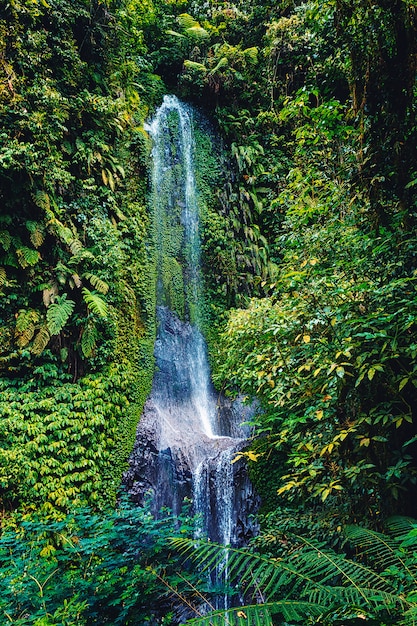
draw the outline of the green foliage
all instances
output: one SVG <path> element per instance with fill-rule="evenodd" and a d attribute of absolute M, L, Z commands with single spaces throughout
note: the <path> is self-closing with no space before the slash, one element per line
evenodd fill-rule
<path fill-rule="evenodd" d="M 388 524 L 388 534 L 378 533 L 365 528 L 351 526 L 346 529 L 347 540 L 359 550 L 358 557 L 354 560 L 330 550 L 326 545 L 297 535 L 285 536 L 287 551 L 283 559 L 261 554 L 182 538 L 172 540 L 173 545 L 187 558 L 198 564 L 203 571 L 227 567 L 230 584 L 238 583 L 240 592 L 253 599 L 254 604 L 211 613 L 206 616 L 190 620 L 192 624 L 218 624 L 227 617 L 231 624 L 261 624 L 292 623 L 315 623 L 319 617 L 321 624 L 356 623 L 358 619 L 380 623 L 413 624 L 416 608 L 415 602 L 416 566 L 414 549 L 416 532 L 415 521 L 407 518 L 393 518 Z"/>
<path fill-rule="evenodd" d="M 72 300 L 68 300 L 66 293 L 61 296 L 57 296 L 49 306 L 46 314 L 49 332 L 53 335 L 59 334 L 63 328 L 74 310 L 75 304 Z"/>
<path fill-rule="evenodd" d="M 118 372 L 115 368 L 102 374 L 83 378 L 77 384 L 65 383 L 58 367 L 46 364 L 39 364 L 34 373 L 46 382 L 41 386 L 33 380 L 18 386 L 11 381 L 3 380 L 0 392 L 0 437 L 2 444 L 0 457 L 1 485 L 0 492 L 4 508 L 35 506 L 47 513 L 58 510 L 66 511 L 83 501 L 92 504 L 112 502 L 119 485 L 121 468 L 114 457 L 117 446 L 117 428 L 122 429 L 126 407 L 133 398 L 129 389 L 129 379 L 126 373 Z"/>
<path fill-rule="evenodd" d="M 180 558 L 173 554 L 167 542 L 167 537 L 176 531 L 190 536 L 192 529 L 190 520 L 183 516 L 174 519 L 168 512 L 159 520 L 154 519 L 146 508 L 140 509 L 123 503 L 116 511 L 106 510 L 104 515 L 93 512 L 91 508 L 79 508 L 57 519 L 45 519 L 36 515 L 15 516 L 0 538 L 0 555 L 2 566 L 0 581 L 0 612 L 3 622 L 19 625 L 39 624 L 74 626 L 101 624 L 122 625 L 146 623 L 153 617 L 163 624 L 164 615 L 168 613 L 170 603 L 166 596 L 167 584 L 178 584 L 179 580 L 175 573 Z M 162 571 L 161 562 L 166 583 L 162 582 L 159 576 Z"/>

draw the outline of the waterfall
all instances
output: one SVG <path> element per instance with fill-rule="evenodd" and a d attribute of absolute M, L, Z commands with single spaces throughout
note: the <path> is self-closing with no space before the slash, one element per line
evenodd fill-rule
<path fill-rule="evenodd" d="M 256 499 L 241 465 L 231 463 L 235 453 L 244 443 L 246 434 L 239 424 L 247 419 L 248 408 L 238 403 L 232 403 L 216 393 L 211 381 L 206 344 L 201 331 L 202 313 L 204 304 L 199 227 L 198 192 L 195 179 L 193 126 L 192 111 L 174 96 L 165 96 L 162 105 L 146 128 L 152 140 L 152 184 L 151 201 L 154 218 L 157 276 L 157 335 L 154 352 L 156 364 L 153 386 L 138 427 L 135 447 L 130 458 L 130 467 L 124 478 L 124 483 L 132 498 L 141 504 L 147 491 L 152 492 L 152 507 L 155 514 L 163 507 L 169 507 L 175 515 L 179 514 L 186 498 L 192 499 L 194 512 L 201 520 L 198 534 L 224 544 L 242 543 L 250 533 L 247 513 L 256 510 Z"/>

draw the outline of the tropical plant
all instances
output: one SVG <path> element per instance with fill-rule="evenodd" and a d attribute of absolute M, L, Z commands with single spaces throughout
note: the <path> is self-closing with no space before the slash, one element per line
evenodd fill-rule
<path fill-rule="evenodd" d="M 191 620 L 186 623 L 204 625 L 244 625 L 249 626 L 303 623 L 316 623 L 325 624 L 365 622 L 383 624 L 414 624 L 417 612 L 417 598 L 415 592 L 417 580 L 417 563 L 415 553 L 417 537 L 417 524 L 413 519 L 396 517 L 389 520 L 387 534 L 356 526 L 346 527 L 346 539 L 357 552 L 353 558 L 330 549 L 324 544 L 296 535 L 283 537 L 287 546 L 287 556 L 277 558 L 272 554 L 267 555 L 256 553 L 248 549 L 237 549 L 184 538 L 175 538 L 170 541 L 187 559 L 191 559 L 202 573 L 209 571 L 227 571 L 229 591 L 254 602 L 211 613 Z"/>

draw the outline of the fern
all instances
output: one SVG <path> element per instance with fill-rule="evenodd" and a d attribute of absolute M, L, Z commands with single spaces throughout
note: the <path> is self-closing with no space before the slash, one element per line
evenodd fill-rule
<path fill-rule="evenodd" d="M 206 625 L 228 624 L 227 619 L 231 616 L 230 624 L 273 624 L 265 620 L 263 609 L 281 613 L 285 620 L 299 621 L 311 617 L 317 617 L 332 610 L 348 619 L 353 619 L 360 613 L 364 614 L 387 611 L 401 612 L 404 616 L 404 624 L 412 623 L 413 609 L 409 600 L 397 592 L 397 583 L 384 572 L 380 573 L 362 563 L 351 560 L 311 540 L 301 537 L 293 537 L 299 547 L 285 559 L 276 559 L 252 553 L 244 549 L 229 548 L 211 543 L 176 537 L 170 541 L 187 559 L 196 562 L 203 571 L 227 571 L 229 583 L 238 586 L 247 597 L 252 595 L 255 605 L 240 609 L 248 617 L 246 622 L 237 621 L 238 610 L 218 612 L 192 620 L 188 623 Z M 407 564 L 401 563 L 401 572 L 406 572 L 414 590 L 415 585 Z M 364 528 L 355 533 L 350 526 L 349 533 L 356 541 Z M 268 600 L 259 605 L 259 596 Z M 377 544 L 381 546 L 381 537 L 377 536 Z M 365 530 L 365 536 L 369 537 L 369 531 Z"/>
<path fill-rule="evenodd" d="M 43 226 L 39 223 L 35 221 L 27 221 L 26 226 L 30 234 L 30 239 L 35 248 L 39 248 L 43 244 L 44 240 Z"/>
<path fill-rule="evenodd" d="M 31 348 L 31 352 L 36 355 L 40 355 L 49 343 L 50 337 L 50 333 L 48 328 L 46 325 L 42 325 L 38 331 L 35 337 Z"/>
<path fill-rule="evenodd" d="M 71 288 L 75 288 L 73 287 L 80 288 L 82 285 L 82 283 L 81 279 L 77 273 L 73 273 L 75 274 L 72 274 L 70 280 L 70 284 Z"/>
<path fill-rule="evenodd" d="M 394 567 L 408 573 L 411 579 L 417 584 L 417 579 L 406 563 L 404 558 L 406 555 L 404 551 L 401 552 L 398 541 L 394 538 L 367 528 L 352 526 L 346 527 L 346 533 L 349 540 L 358 550 L 360 555 L 371 561 L 373 565 L 380 570 L 385 570 Z"/>
<path fill-rule="evenodd" d="M 83 276 L 84 277 L 89 281 L 93 288 L 94 288 L 101 293 L 105 295 L 108 291 L 109 287 L 107 283 L 95 275 L 91 273 L 84 273 Z"/>
<path fill-rule="evenodd" d="M 96 346 L 97 336 L 97 330 L 94 322 L 90 319 L 85 326 L 82 333 L 81 342 L 81 349 L 82 353 L 85 358 L 89 358 L 93 353 Z"/>
<path fill-rule="evenodd" d="M 67 294 L 63 294 L 62 296 L 57 296 L 53 303 L 49 307 L 47 311 L 47 326 L 51 335 L 55 335 L 60 333 L 74 310 L 75 304 L 72 300 L 67 299 Z"/>
<path fill-rule="evenodd" d="M 4 267 L 0 267 L 0 288 L 4 286 L 6 284 L 7 280 L 7 276 L 6 271 Z"/>
<path fill-rule="evenodd" d="M 40 190 L 35 193 L 33 198 L 36 205 L 40 208 L 45 211 L 50 211 L 51 205 L 49 195 L 44 191 Z"/>
<path fill-rule="evenodd" d="M 41 257 L 40 253 L 36 250 L 23 246 L 16 250 L 17 257 L 20 265 L 23 269 L 29 266 L 33 266 L 37 264 Z"/>
<path fill-rule="evenodd" d="M 33 309 L 25 310 L 21 309 L 19 312 L 16 320 L 15 335 L 18 346 L 22 348 L 29 344 L 35 334 L 36 325 L 39 321 L 39 313 Z"/>
<path fill-rule="evenodd" d="M 8 251 L 10 248 L 10 244 L 11 246 L 12 239 L 9 232 L 6 230 L 1 230 L 0 233 L 0 243 L 5 251 Z"/>
<path fill-rule="evenodd" d="M 86 304 L 88 309 L 94 314 L 100 317 L 107 317 L 107 305 L 103 299 L 97 294 L 91 291 L 84 287 L 82 290 L 84 300 Z"/>
<path fill-rule="evenodd" d="M 82 252 L 84 247 L 82 243 L 79 239 L 74 238 L 69 244 L 70 250 L 73 256 L 79 256 L 81 252 Z"/>

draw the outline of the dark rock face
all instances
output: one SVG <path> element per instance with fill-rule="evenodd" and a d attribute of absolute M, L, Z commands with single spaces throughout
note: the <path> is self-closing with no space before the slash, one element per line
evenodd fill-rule
<path fill-rule="evenodd" d="M 258 506 L 258 500 L 249 481 L 244 464 L 240 461 L 232 464 L 234 454 L 244 446 L 246 432 L 239 424 L 248 419 L 251 410 L 239 403 L 217 396 L 210 382 L 204 342 L 199 332 L 189 324 L 182 322 L 166 308 L 158 307 L 159 329 L 155 350 L 157 369 L 151 394 L 138 427 L 136 441 L 123 482 L 132 500 L 142 505 L 147 494 L 151 494 L 151 509 L 156 516 L 162 507 L 168 507 L 175 515 L 179 515 L 186 498 L 193 501 L 194 512 L 200 515 L 202 520 L 201 532 L 215 541 L 242 545 L 255 533 L 251 519 Z"/>

